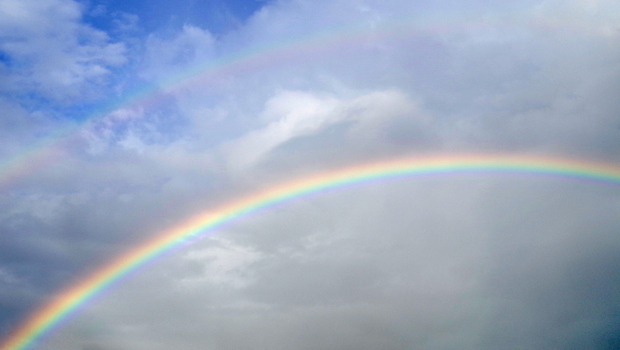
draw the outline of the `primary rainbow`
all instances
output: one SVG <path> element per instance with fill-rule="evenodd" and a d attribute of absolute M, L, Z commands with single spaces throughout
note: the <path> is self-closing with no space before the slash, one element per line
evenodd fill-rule
<path fill-rule="evenodd" d="M 416 158 L 406 158 L 383 162 L 375 162 L 317 174 L 283 184 L 242 198 L 212 210 L 207 211 L 182 224 L 162 233 L 151 240 L 113 261 L 82 281 L 59 294 L 50 302 L 37 311 L 0 345 L 1 350 L 23 350 L 31 347 L 44 336 L 48 334 L 69 315 L 121 278 L 140 266 L 187 241 L 224 224 L 260 210 L 301 197 L 329 189 L 387 179 L 416 176 L 451 174 L 476 174 L 487 175 L 508 174 L 524 176 L 532 175 L 591 182 L 620 187 L 620 167 L 612 164 L 578 160 L 529 156 L 501 155 L 444 155 Z"/>

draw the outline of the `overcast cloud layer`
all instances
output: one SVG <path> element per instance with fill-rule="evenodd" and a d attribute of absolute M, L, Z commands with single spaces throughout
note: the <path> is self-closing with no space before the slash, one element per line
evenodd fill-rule
<path fill-rule="evenodd" d="M 287 180 L 335 168 L 404 156 L 461 153 L 517 153 L 620 163 L 620 5 L 613 0 L 502 1 L 221 1 L 207 9 L 182 1 L 168 14 L 135 0 L 127 5 L 66 0 L 0 0 L 0 337 L 4 337 L 57 292 L 87 275 L 109 260 L 194 215 Z M 381 182 L 308 197 L 237 221 L 142 268 L 87 305 L 34 348 L 48 350 L 277 349 L 615 349 L 620 348 L 620 187 L 539 177 L 453 175 Z M 153 91 L 148 98 L 108 109 L 145 86 Z M 34 147 L 45 149 L 15 162 Z"/>

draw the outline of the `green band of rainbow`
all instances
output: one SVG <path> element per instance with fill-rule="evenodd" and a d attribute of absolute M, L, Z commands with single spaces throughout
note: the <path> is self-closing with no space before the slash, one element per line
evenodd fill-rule
<path fill-rule="evenodd" d="M 408 158 L 385 162 L 378 162 L 315 175 L 281 185 L 243 198 L 213 210 L 208 211 L 186 222 L 163 233 L 110 263 L 79 283 L 59 294 L 49 303 L 33 314 L 28 320 L 0 345 L 1 350 L 24 350 L 34 345 L 36 341 L 48 333 L 65 318 L 123 276 L 186 241 L 228 222 L 265 208 L 323 190 L 376 180 L 402 177 L 447 174 L 506 174 L 547 176 L 588 181 L 609 185 L 620 186 L 620 167 L 610 164 L 576 160 L 527 156 L 487 155 L 454 155 L 420 158 Z"/>

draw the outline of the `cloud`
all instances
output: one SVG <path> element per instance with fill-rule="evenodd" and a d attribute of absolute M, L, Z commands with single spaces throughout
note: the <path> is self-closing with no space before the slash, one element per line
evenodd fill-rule
<path fill-rule="evenodd" d="M 5 156 L 9 156 L 19 152 L 23 148 L 31 145 L 36 142 L 39 135 L 46 134 L 58 127 L 58 123 L 48 114 L 42 111 L 29 111 L 19 103 L 2 95 L 0 98 L 0 131 L 3 141 L 0 145 L 0 155 Z"/>
<path fill-rule="evenodd" d="M 250 132 L 224 146 L 224 151 L 232 170 L 241 171 L 259 161 L 271 151 L 286 143 L 293 143 L 295 139 L 314 136 L 323 139 L 326 129 L 340 125 L 347 129 L 346 134 L 337 136 L 343 139 L 345 148 L 355 143 L 356 147 L 366 144 L 384 148 L 393 143 L 401 141 L 397 135 L 404 126 L 410 132 L 408 141 L 419 144 L 420 140 L 416 140 L 415 129 L 419 129 L 418 135 L 425 141 L 435 136 L 427 129 L 430 120 L 416 109 L 415 103 L 409 99 L 407 95 L 397 90 L 386 90 L 350 97 L 339 97 L 328 94 L 319 95 L 297 91 L 286 91 L 279 93 L 267 101 L 265 108 L 258 116 L 266 125 L 262 128 Z M 301 157 L 298 150 L 294 157 Z M 287 148 L 295 150 L 294 146 Z M 317 143 L 316 139 L 311 143 Z"/>
<path fill-rule="evenodd" d="M 614 1 L 532 1 L 508 4 L 482 2 L 338 1 L 281 1 L 269 3 L 234 29 L 216 35 L 195 24 L 136 37 L 135 61 L 118 71 L 129 55 L 126 46 L 82 22 L 82 7 L 70 1 L 8 2 L 2 4 L 0 68 L 7 78 L 0 99 L 0 151 L 9 155 L 57 127 L 57 115 L 72 111 L 53 103 L 23 97 L 30 93 L 61 101 L 74 98 L 76 106 L 88 100 L 92 91 L 109 86 L 105 79 L 153 83 L 159 90 L 141 100 L 134 100 L 93 121 L 54 148 L 55 159 L 7 187 L 0 201 L 0 331 L 10 328 L 33 305 L 93 271 L 97 266 L 194 216 L 264 188 L 330 169 L 402 156 L 467 152 L 508 152 L 603 160 L 613 165 L 618 159 L 619 8 Z M 235 221 L 145 266 L 86 306 L 38 347 L 45 349 L 182 349 L 295 348 L 392 349 L 609 348 L 618 343 L 618 220 L 619 198 L 615 187 L 532 176 L 454 175 L 387 181 L 305 197 Z M 130 30 L 138 23 L 134 15 L 117 15 L 118 26 Z M 173 80 L 190 72 L 193 76 L 186 83 Z M 125 85 L 114 85 L 124 97 Z"/>
<path fill-rule="evenodd" d="M 195 272 L 185 277 L 179 281 L 179 286 L 190 289 L 197 289 L 197 285 L 209 283 L 220 287 L 243 288 L 252 282 L 251 276 L 244 276 L 248 266 L 263 258 L 260 253 L 246 247 L 236 245 L 232 242 L 221 239 L 213 239 L 210 246 L 203 250 L 193 250 L 189 252 L 182 258 L 188 266 L 187 270 Z"/>
<path fill-rule="evenodd" d="M 141 348 L 152 346 L 156 349 L 182 345 L 189 349 L 198 349 L 209 343 L 225 348 L 259 344 L 280 350 L 294 345 L 306 350 L 316 346 L 354 348 L 451 348 L 456 342 L 465 348 L 497 348 L 509 343 L 534 347 L 546 344 L 565 347 L 577 344 L 601 349 L 615 329 L 612 325 L 617 304 L 612 291 L 619 281 L 608 279 L 610 270 L 617 264 L 618 237 L 608 234 L 619 223 L 612 207 L 618 207 L 618 199 L 608 195 L 606 202 L 588 188 L 575 189 L 573 184 L 536 179 L 477 178 L 413 180 L 356 189 L 300 201 L 292 205 L 248 219 L 159 262 L 84 311 L 69 328 L 71 339 L 59 335 L 49 343 L 50 349 L 79 347 L 84 341 L 116 342 L 117 347 Z M 583 215 L 584 208 L 594 215 Z"/>
<path fill-rule="evenodd" d="M 147 38 L 144 62 L 140 75 L 147 79 L 156 80 L 173 75 L 199 63 L 203 63 L 213 56 L 214 46 L 215 41 L 212 35 L 206 30 L 190 25 L 184 25 L 179 33 L 177 33 L 173 38 L 165 39 L 152 34 Z"/>
<path fill-rule="evenodd" d="M 110 68 L 126 64 L 126 49 L 123 43 L 110 43 L 107 34 L 81 23 L 82 9 L 77 2 L 66 0 L 24 1 L 2 0 L 0 18 L 0 35 L 2 42 L 0 49 L 6 59 L 3 69 L 5 77 L 0 87 L 5 92 L 23 94 L 34 91 L 45 97 L 65 102 L 85 97 L 92 97 L 111 75 Z"/>
<path fill-rule="evenodd" d="M 334 122 L 329 119 L 340 119 L 335 110 L 339 102 L 330 97 L 320 98 L 305 93 L 286 92 L 268 101 L 266 109 L 262 114 L 262 118 L 271 121 L 262 129 L 253 131 L 232 143 L 229 147 L 230 161 L 234 168 L 243 168 L 258 160 L 263 155 L 282 143 L 296 137 L 311 134 Z"/>

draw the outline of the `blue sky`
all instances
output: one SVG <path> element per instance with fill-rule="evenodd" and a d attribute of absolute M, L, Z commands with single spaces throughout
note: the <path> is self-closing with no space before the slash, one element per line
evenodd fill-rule
<path fill-rule="evenodd" d="M 148 33 L 156 32 L 173 33 L 178 30 L 184 25 L 193 25 L 206 29 L 215 34 L 225 33 L 238 27 L 249 17 L 263 6 L 267 1 L 258 0 L 254 1 L 204 1 L 185 0 L 175 1 L 172 6 L 169 1 L 109 1 L 81 2 L 85 8 L 85 21 L 100 29 L 107 31 L 114 31 L 115 22 L 120 21 L 127 24 L 133 20 L 137 20 L 138 27 L 142 31 Z"/>
<path fill-rule="evenodd" d="M 618 82 L 620 78 L 620 6 L 613 0 L 451 1 L 352 0 L 210 1 L 136 1 L 0 0 L 0 339 L 4 339 L 53 296 L 127 250 L 197 214 L 282 182 L 334 169 L 400 157 L 470 153 L 485 155 L 498 153 L 600 161 L 616 168 L 620 161 Z M 382 182 L 304 199 L 233 223 L 146 266 L 83 307 L 32 348 L 48 350 L 238 349 L 243 348 L 439 349 L 556 348 L 611 349 L 619 344 L 620 193 L 616 187 L 547 178 L 485 174 Z"/>

